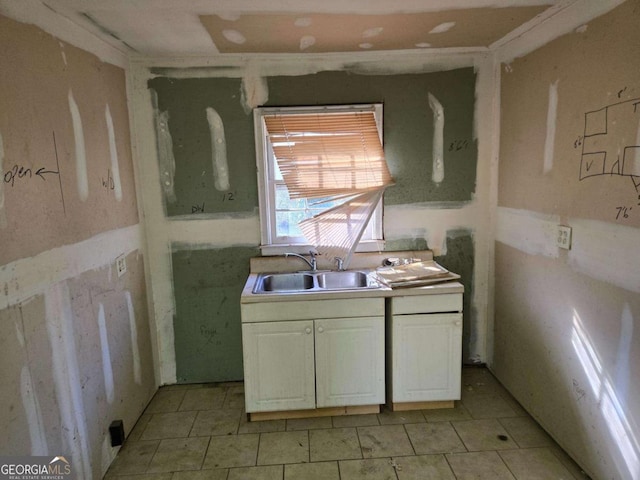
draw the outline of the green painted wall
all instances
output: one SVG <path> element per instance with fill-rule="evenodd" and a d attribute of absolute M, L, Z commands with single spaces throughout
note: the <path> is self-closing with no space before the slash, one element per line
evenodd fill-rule
<path fill-rule="evenodd" d="M 249 273 L 249 258 L 259 255 L 258 248 L 242 247 L 198 250 L 179 250 L 172 253 L 172 261 L 176 307 L 174 325 L 177 378 L 178 383 L 190 383 L 239 380 L 243 379 L 240 310 L 240 296 Z"/>

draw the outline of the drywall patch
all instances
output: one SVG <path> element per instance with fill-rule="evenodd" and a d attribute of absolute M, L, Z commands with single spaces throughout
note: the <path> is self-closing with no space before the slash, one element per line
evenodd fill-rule
<path fill-rule="evenodd" d="M 300 38 L 299 47 L 301 51 L 303 51 L 314 45 L 316 43 L 316 39 L 314 36 L 310 35 L 305 35 Z"/>
<path fill-rule="evenodd" d="M 299 17 L 295 19 L 294 24 L 297 27 L 307 27 L 311 26 L 313 22 L 311 17 Z"/>
<path fill-rule="evenodd" d="M 6 228 L 7 224 L 7 220 L 6 215 L 5 206 L 4 179 L 0 179 L 0 228 Z M 4 150 L 3 137 L 0 131 L 0 171 L 4 171 L 4 157 L 5 155 Z"/>
<path fill-rule="evenodd" d="M 33 386 L 32 378 L 28 367 L 26 365 L 22 367 L 21 376 L 21 394 L 22 402 L 28 424 L 29 434 L 31 442 L 31 456 L 43 456 L 49 453 L 45 434 L 41 408 Z"/>
<path fill-rule="evenodd" d="M 585 24 L 581 26 L 576 28 L 575 31 L 577 33 L 584 33 L 587 31 L 588 25 L 589 24 Z"/>
<path fill-rule="evenodd" d="M 373 48 L 373 44 L 368 42 L 364 42 L 359 44 L 359 48 L 364 49 L 369 49 Z"/>
<path fill-rule="evenodd" d="M 174 184 L 176 164 L 173 149 L 173 142 L 169 128 L 169 111 L 162 112 L 159 110 L 157 93 L 151 88 L 150 92 L 154 114 L 156 133 L 156 141 L 162 189 L 166 200 L 171 203 L 177 201 Z"/>
<path fill-rule="evenodd" d="M 68 95 L 69 108 L 71 113 L 75 144 L 76 171 L 77 181 L 77 187 L 79 198 L 83 201 L 87 200 L 89 191 L 85 142 L 81 116 L 77 105 L 73 96 L 72 90 L 70 88 Z"/>
<path fill-rule="evenodd" d="M 212 161 L 214 181 L 214 185 L 217 190 L 222 192 L 230 189 L 229 174 L 225 133 L 222 119 L 218 113 L 214 108 L 206 107 L 206 114 L 209 126 L 211 139 Z"/>
<path fill-rule="evenodd" d="M 455 26 L 456 22 L 445 22 L 438 25 L 428 32 L 431 34 L 435 34 L 442 33 L 446 32 L 450 30 Z"/>
<path fill-rule="evenodd" d="M 503 243 L 531 255 L 541 255 L 557 259 L 559 253 L 555 238 L 557 226 L 560 222 L 560 216 L 504 207 L 498 207 L 496 227 L 496 241 Z"/>
<path fill-rule="evenodd" d="M 114 386 L 113 373 L 108 338 L 104 308 L 103 304 L 99 303 L 98 319 L 99 335 L 100 339 L 102 358 L 102 364 L 106 397 L 109 404 L 112 404 L 114 399 Z"/>
<path fill-rule="evenodd" d="M 432 156 L 432 180 L 434 183 L 439 184 L 444 180 L 444 164 L 443 160 L 444 144 L 444 108 L 437 98 L 429 92 L 428 95 L 428 102 L 433 114 L 433 120 L 434 124 L 433 129 Z"/>
<path fill-rule="evenodd" d="M 114 194 L 117 201 L 122 201 L 122 190 L 118 159 L 115 137 L 114 126 L 109 106 L 107 103 L 105 110 L 105 116 L 108 133 L 110 157 L 111 161 L 111 173 L 113 181 Z"/>
<path fill-rule="evenodd" d="M 379 26 L 380 27 L 375 27 L 367 29 L 363 31 L 362 36 L 364 38 L 372 38 L 378 36 L 383 32 L 384 28 Z"/>
<path fill-rule="evenodd" d="M 558 101 L 558 80 L 557 80 L 549 85 L 548 104 L 546 134 L 544 152 L 543 173 L 546 174 L 553 168 L 554 152 Z"/>
<path fill-rule="evenodd" d="M 131 292 L 125 291 L 125 297 L 127 305 L 129 321 L 133 363 L 133 377 L 136 384 L 141 385 L 142 383 L 141 368 L 140 353 L 138 341 L 138 332 Z"/>
<path fill-rule="evenodd" d="M 640 293 L 640 257 L 637 253 L 638 245 L 640 245 L 640 229 L 628 226 L 619 225 L 595 220 L 577 219 L 570 219 L 568 223 L 573 229 L 573 239 L 572 248 L 568 253 L 570 266 L 575 270 L 592 278 L 612 284 L 630 291 Z"/>
<path fill-rule="evenodd" d="M 85 410 L 82 395 L 82 385 L 74 335 L 73 317 L 69 289 L 66 282 L 60 282 L 49 287 L 45 294 L 45 310 L 47 330 L 53 356 L 52 360 L 53 376 L 55 381 L 57 402 L 60 409 L 60 416 L 64 427 L 63 432 L 64 448 L 74 457 L 78 478 L 92 479 L 91 455 Z"/>
<path fill-rule="evenodd" d="M 226 29 L 222 31 L 224 38 L 233 43 L 241 45 L 245 43 L 246 39 L 242 33 L 236 30 L 232 29 Z"/>
<path fill-rule="evenodd" d="M 248 74 L 243 77 L 241 85 L 241 104 L 246 115 L 251 114 L 253 109 L 268 102 L 269 92 L 266 78 L 252 74 Z"/>

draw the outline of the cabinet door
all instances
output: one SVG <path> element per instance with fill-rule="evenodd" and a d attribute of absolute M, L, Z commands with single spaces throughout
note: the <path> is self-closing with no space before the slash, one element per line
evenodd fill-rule
<path fill-rule="evenodd" d="M 384 345 L 384 317 L 372 317 L 339 318 L 315 320 L 316 362 L 316 401 L 318 407 L 361 405 L 373 405 L 385 402 Z"/>
<path fill-rule="evenodd" d="M 460 399 L 461 371 L 461 360 L 462 314 L 430 314 L 396 315 L 392 316 L 392 401 L 396 403 Z"/>
<path fill-rule="evenodd" d="M 299 321 L 256 323 L 245 323 L 242 327 L 246 412 L 252 412 L 304 409 L 315 408 L 313 320 Z"/>

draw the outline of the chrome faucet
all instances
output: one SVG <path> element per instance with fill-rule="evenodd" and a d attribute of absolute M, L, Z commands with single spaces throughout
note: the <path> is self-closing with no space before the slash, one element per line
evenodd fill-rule
<path fill-rule="evenodd" d="M 315 271 L 317 270 L 317 266 L 316 253 L 312 251 L 309 251 L 310 259 L 310 260 L 299 254 L 295 253 L 285 253 L 284 256 L 286 258 L 290 256 L 293 256 L 301 259 L 307 263 L 311 269 L 311 271 Z"/>
<path fill-rule="evenodd" d="M 338 257 L 334 257 L 334 261 L 336 262 L 338 271 L 343 271 L 344 269 L 344 261 L 342 258 Z"/>

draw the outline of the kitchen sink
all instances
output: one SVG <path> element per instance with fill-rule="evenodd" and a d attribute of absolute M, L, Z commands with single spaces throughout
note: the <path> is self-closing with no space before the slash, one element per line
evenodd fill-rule
<path fill-rule="evenodd" d="M 348 271 L 303 272 L 291 273 L 264 273 L 259 275 L 253 290 L 253 294 L 284 293 L 294 293 L 315 292 L 343 290 L 380 288 L 380 284 L 365 271 Z"/>
<path fill-rule="evenodd" d="M 337 289 L 360 288 L 367 286 L 367 277 L 366 273 L 359 271 L 340 271 L 336 272 L 331 272 L 321 273 L 316 276 L 319 288 L 330 289 Z"/>

